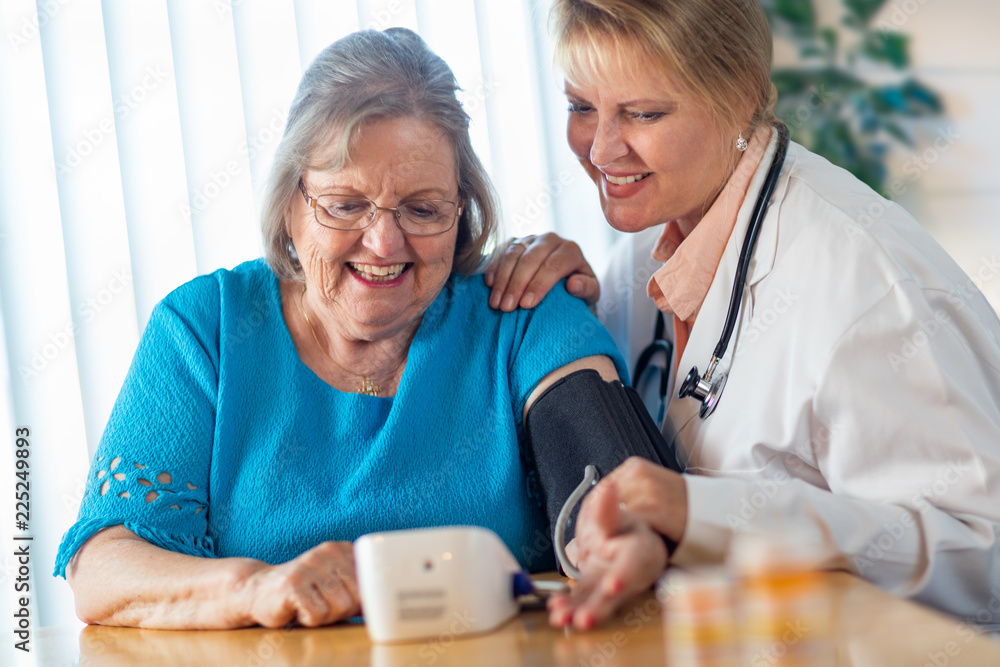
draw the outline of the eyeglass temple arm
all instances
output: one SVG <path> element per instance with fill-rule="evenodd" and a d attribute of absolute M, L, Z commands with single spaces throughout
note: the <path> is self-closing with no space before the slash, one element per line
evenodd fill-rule
<path fill-rule="evenodd" d="M 315 209 L 317 201 L 316 199 L 308 195 L 305 189 L 304 184 L 301 177 L 298 182 L 297 186 L 299 190 L 302 194 L 306 201 L 307 205 Z"/>

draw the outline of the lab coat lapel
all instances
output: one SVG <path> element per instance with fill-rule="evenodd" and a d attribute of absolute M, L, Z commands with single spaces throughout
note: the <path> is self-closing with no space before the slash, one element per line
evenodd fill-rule
<path fill-rule="evenodd" d="M 694 450 L 701 421 L 699 415 L 701 402 L 692 397 L 678 399 L 677 392 L 690 369 L 696 365 L 702 375 L 705 371 L 723 331 L 742 245 L 756 201 L 775 153 L 777 142 L 777 132 L 773 132 L 769 145 L 754 175 L 708 292 L 698 314 L 678 366 L 673 395 L 664 425 L 664 438 L 678 450 L 682 463 L 686 464 L 698 455 Z M 773 268 L 778 237 L 776 219 L 777 205 L 769 209 L 760 232 L 750 266 L 748 287 L 763 279 Z M 787 186 L 787 168 L 791 161 L 791 148 L 772 202 L 780 201 Z M 718 365 L 716 373 L 728 372 L 737 338 L 734 334 L 725 355 Z M 743 306 L 749 302 L 750 290 L 746 289 L 743 296 Z M 741 305 L 741 320 L 744 311 Z"/>
<path fill-rule="evenodd" d="M 778 234 L 780 223 L 780 202 L 784 199 L 789 183 L 789 175 L 794 167 L 797 151 L 796 145 L 790 142 L 783 166 L 771 200 L 772 205 L 768 209 L 766 216 L 758 236 L 756 247 L 751 262 L 747 287 L 754 286 L 770 273 L 773 268 L 777 252 Z M 748 189 L 747 195 L 739 216 L 745 216 L 739 241 L 733 266 L 735 271 L 738 254 L 752 213 L 753 207 L 759 195 L 777 147 L 777 132 L 775 132 Z"/>
<path fill-rule="evenodd" d="M 704 374 L 723 328 L 739 249 L 736 247 L 736 257 L 730 258 L 733 243 L 731 238 L 725 250 L 714 278 L 697 317 L 677 368 L 673 396 L 667 411 L 667 418 L 664 425 L 664 437 L 677 451 L 683 464 L 687 464 L 693 453 L 684 445 L 692 440 L 684 435 L 695 424 L 700 421 L 699 414 L 701 402 L 692 397 L 678 398 L 677 392 L 692 367 L 697 366 L 700 374 Z M 728 354 L 720 363 L 717 372 L 728 369 Z M 738 219 L 737 228 L 741 225 Z"/>

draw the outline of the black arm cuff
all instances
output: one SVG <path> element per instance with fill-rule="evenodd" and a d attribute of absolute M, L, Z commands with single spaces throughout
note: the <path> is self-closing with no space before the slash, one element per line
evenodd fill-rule
<path fill-rule="evenodd" d="M 668 445 L 634 389 L 625 386 L 619 381 L 605 382 L 596 370 L 587 369 L 575 372 L 557 381 L 536 399 L 525 417 L 526 444 L 521 453 L 529 475 L 534 471 L 538 478 L 542 502 L 549 521 L 550 535 L 562 505 L 579 483 L 586 465 L 593 464 L 603 477 L 630 456 L 640 456 L 678 472 L 683 471 L 672 448 Z M 673 551 L 668 541 L 668 552 Z"/>

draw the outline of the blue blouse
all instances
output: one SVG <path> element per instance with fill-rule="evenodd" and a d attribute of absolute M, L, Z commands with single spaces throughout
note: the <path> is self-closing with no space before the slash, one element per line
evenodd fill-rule
<path fill-rule="evenodd" d="M 624 381 L 628 372 L 609 335 L 583 304 L 559 285 L 534 309 L 504 313 L 488 308 L 488 289 L 481 276 L 452 276 L 423 317 L 410 348 L 404 371 L 394 398 L 341 392 L 321 380 L 300 359 L 282 316 L 279 281 L 262 259 L 191 280 L 167 296 L 153 311 L 92 463 L 78 520 L 62 538 L 54 573 L 64 577 L 67 561 L 90 536 L 103 527 L 122 524 L 146 540 L 165 549 L 205 557 L 247 556 L 273 564 L 287 561 L 324 541 L 351 541 L 368 532 L 445 525 L 478 525 L 496 531 L 526 569 L 552 569 L 551 545 L 536 490 L 527 479 L 519 458 L 523 406 L 529 394 L 547 373 L 583 356 L 609 355 Z"/>

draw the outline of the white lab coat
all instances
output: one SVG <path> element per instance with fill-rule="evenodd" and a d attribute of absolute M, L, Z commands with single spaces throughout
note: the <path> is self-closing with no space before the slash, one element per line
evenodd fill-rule
<path fill-rule="evenodd" d="M 1000 618 L 1000 321 L 974 283 L 910 215 L 823 159 L 792 142 L 754 253 L 740 321 L 719 370 L 730 372 L 718 409 L 706 420 L 699 419 L 697 399 L 676 397 L 678 382 L 672 377 L 664 433 L 686 464 L 689 514 L 685 535 L 670 562 L 681 565 L 722 561 L 736 531 L 775 534 L 790 532 L 828 547 L 832 566 L 847 568 L 894 593 L 911 597 L 996 629 Z M 646 281 L 659 264 L 649 256 L 661 226 L 624 238 L 603 281 L 599 313 L 635 372 L 636 357 L 652 338 L 656 305 L 646 295 Z M 774 136 L 754 178 L 679 365 L 681 379 L 696 364 L 703 373 L 723 328 L 741 243 L 777 142 Z M 992 254 L 985 258 L 976 280 L 996 278 L 1000 264 Z"/>

